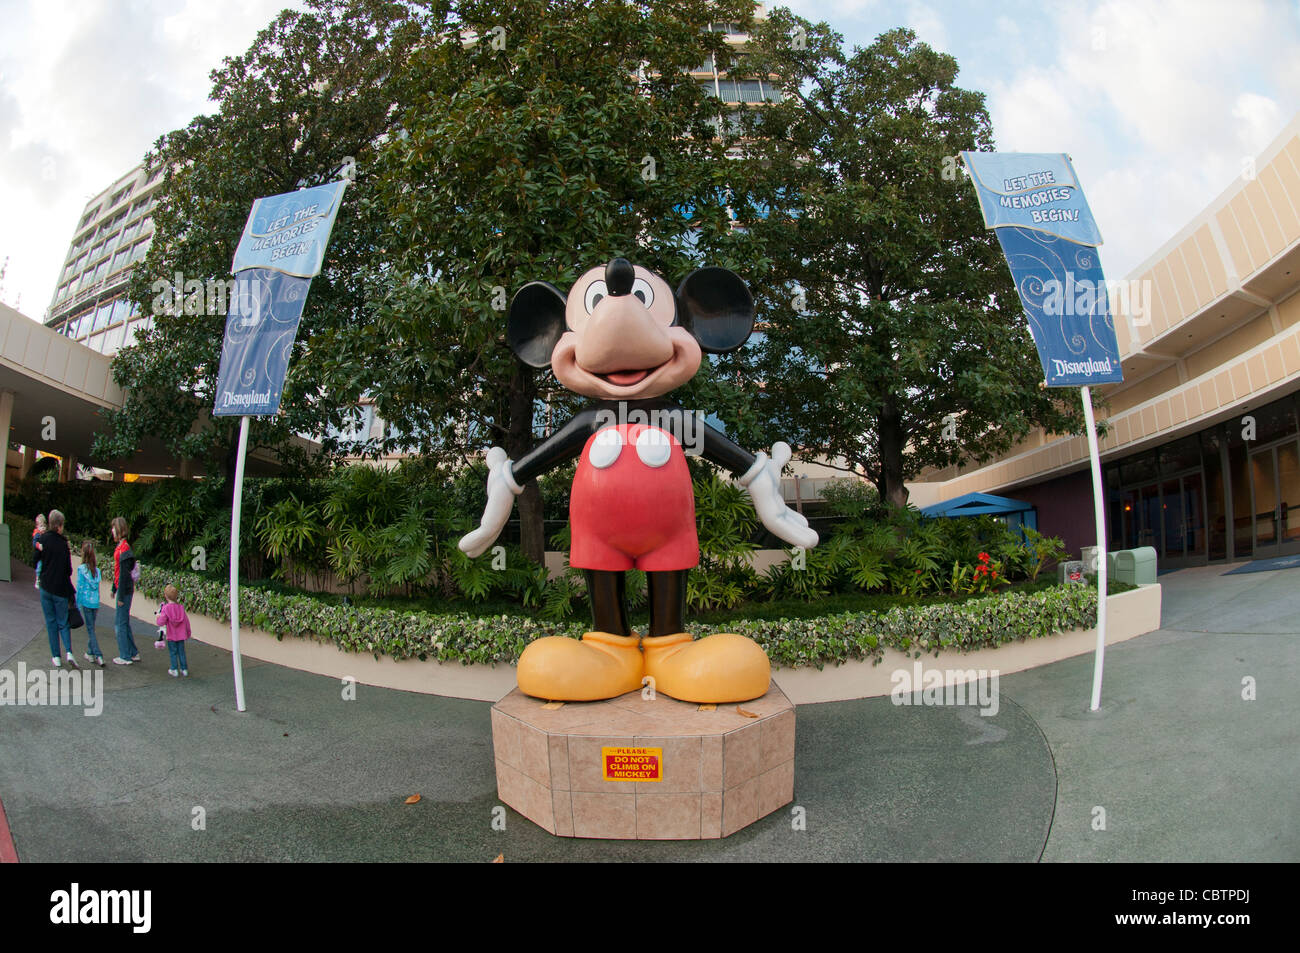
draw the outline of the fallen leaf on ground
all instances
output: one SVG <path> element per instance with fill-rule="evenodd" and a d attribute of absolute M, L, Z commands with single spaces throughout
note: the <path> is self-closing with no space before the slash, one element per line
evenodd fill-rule
<path fill-rule="evenodd" d="M 410 796 L 405 799 L 404 803 L 408 805 L 418 803 L 421 799 L 421 795 L 417 793 Z"/>
<path fill-rule="evenodd" d="M 744 709 L 738 706 L 736 710 L 738 714 L 748 718 L 757 718 L 760 716 L 758 714 Z"/>
<path fill-rule="evenodd" d="M 504 863 L 504 854 L 498 854 L 496 858 L 491 863 Z"/>

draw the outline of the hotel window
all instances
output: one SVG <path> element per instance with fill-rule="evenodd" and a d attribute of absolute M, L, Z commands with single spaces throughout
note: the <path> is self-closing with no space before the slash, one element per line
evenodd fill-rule
<path fill-rule="evenodd" d="M 119 271 L 130 263 L 130 249 L 124 249 L 114 256 L 110 269 L 110 273 Z"/>
<path fill-rule="evenodd" d="M 125 324 L 120 324 L 115 327 L 111 328 L 106 332 L 103 353 L 108 354 L 113 354 L 120 350 L 125 331 Z"/>
<path fill-rule="evenodd" d="M 92 333 L 101 331 L 108 326 L 111 317 L 112 305 L 110 302 L 99 306 L 95 310 L 95 316 L 93 325 L 91 329 Z"/>
<path fill-rule="evenodd" d="M 129 303 L 125 297 L 119 297 L 112 302 L 112 310 L 110 314 L 109 323 L 114 324 L 118 322 L 126 320 L 129 308 Z"/>
<path fill-rule="evenodd" d="M 755 103 L 762 102 L 763 98 L 761 86 L 759 80 L 739 80 L 740 96 L 740 101 L 747 103 Z"/>
<path fill-rule="evenodd" d="M 134 263 L 144 256 L 148 249 L 149 242 L 147 240 L 137 243 L 134 247 L 133 245 L 131 260 Z"/>

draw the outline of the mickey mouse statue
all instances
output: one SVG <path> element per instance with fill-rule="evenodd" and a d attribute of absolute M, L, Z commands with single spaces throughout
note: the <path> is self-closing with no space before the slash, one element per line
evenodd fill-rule
<path fill-rule="evenodd" d="M 717 266 L 698 269 L 683 279 L 675 296 L 665 279 L 620 257 L 586 272 L 566 295 L 547 282 L 529 282 L 513 297 L 506 339 L 519 360 L 535 369 L 550 368 L 565 388 L 598 401 L 518 461 L 511 461 L 499 446 L 488 451 L 488 498 L 480 526 L 459 540 L 460 550 L 475 558 L 497 539 L 525 482 L 580 456 L 570 501 L 571 566 L 584 570 L 595 624 L 580 640 L 549 636 L 530 643 L 519 658 L 517 678 L 520 691 L 545 700 L 584 701 L 611 698 L 639 688 L 649 675 L 656 690 L 683 701 L 702 703 L 745 702 L 768 692 L 771 664 L 761 647 L 739 634 L 719 633 L 696 641 L 685 631 L 686 573 L 699 562 L 692 484 L 682 445 L 738 475 L 765 527 L 786 542 L 809 549 L 819 541 L 803 516 L 787 507 L 780 492 L 780 474 L 792 451 L 783 441 L 756 457 L 664 396 L 696 375 L 704 353 L 726 353 L 740 348 L 752 333 L 754 302 L 743 280 Z M 644 640 L 632 633 L 626 617 L 625 572 L 635 568 L 647 572 L 650 624 Z"/>

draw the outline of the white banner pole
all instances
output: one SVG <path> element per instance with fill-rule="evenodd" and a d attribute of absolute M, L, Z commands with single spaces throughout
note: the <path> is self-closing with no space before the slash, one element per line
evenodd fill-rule
<path fill-rule="evenodd" d="M 1081 393 L 1086 422 L 1093 483 L 1098 565 L 1097 570 L 1098 599 L 1097 620 L 1097 639 L 1095 651 L 1093 680 L 1090 711 L 1097 711 L 1100 706 L 1102 678 L 1103 674 L 1107 615 L 1107 553 L 1102 476 L 1094 415 L 1091 403 L 1090 388 L 1086 385 L 1081 388 Z"/>
<path fill-rule="evenodd" d="M 238 590 L 239 564 L 239 547 L 243 481 L 250 419 L 248 415 L 244 415 L 241 420 L 232 506 L 230 565 L 231 627 L 232 660 L 237 711 L 246 711 L 243 687 L 243 677 L 239 638 L 240 634 Z"/>

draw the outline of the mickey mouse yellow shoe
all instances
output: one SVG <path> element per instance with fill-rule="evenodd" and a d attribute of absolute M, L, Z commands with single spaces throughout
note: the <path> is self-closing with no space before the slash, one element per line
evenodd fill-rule
<path fill-rule="evenodd" d="M 764 650 L 749 638 L 733 633 L 718 633 L 694 642 L 687 632 L 645 639 L 642 643 L 645 665 L 643 674 L 653 677 L 655 690 L 678 700 L 699 703 L 721 703 L 746 701 L 763 696 L 769 688 L 771 673 L 770 662 Z"/>
<path fill-rule="evenodd" d="M 559 636 L 544 637 L 528 644 L 517 663 L 517 683 L 520 690 L 530 696 L 555 701 L 590 701 L 612 698 L 640 688 L 643 672 L 643 659 L 637 635 L 624 637 L 602 632 L 588 632 L 581 641 Z"/>

